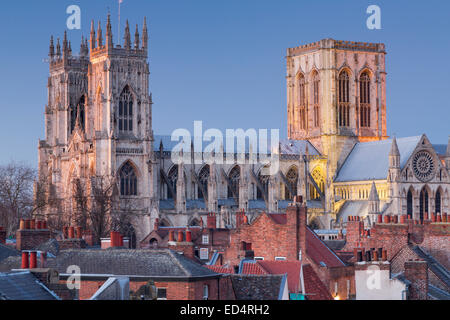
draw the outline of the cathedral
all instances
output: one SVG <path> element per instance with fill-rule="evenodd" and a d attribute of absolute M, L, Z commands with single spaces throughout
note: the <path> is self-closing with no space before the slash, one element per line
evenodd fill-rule
<path fill-rule="evenodd" d="M 426 136 L 388 139 L 386 125 L 386 93 L 385 46 L 381 44 L 339 41 L 327 39 L 287 50 L 288 139 L 280 141 L 278 148 L 269 150 L 279 155 L 279 171 L 270 175 L 267 163 L 250 162 L 251 147 L 244 150 L 244 163 L 173 162 L 171 155 L 175 143 L 170 136 L 154 135 L 152 128 L 152 97 L 149 86 L 150 67 L 148 62 L 149 42 L 145 18 L 141 34 L 137 25 L 133 42 L 127 21 L 123 44 L 114 44 L 111 23 L 108 15 L 104 39 L 101 23 L 91 25 L 90 39 L 82 39 L 79 54 L 75 56 L 65 33 L 62 43 L 51 38 L 49 53 L 48 103 L 45 107 L 45 139 L 38 142 L 39 175 L 45 179 L 49 191 L 57 200 L 43 210 L 47 218 L 62 217 L 66 223 L 74 223 L 75 210 L 73 181 L 77 180 L 89 187 L 101 177 L 115 178 L 119 211 L 133 211 L 132 229 L 138 242 L 153 230 L 155 223 L 164 226 L 196 226 L 205 224 L 208 213 L 216 212 L 218 227 L 223 228 L 234 226 L 236 212 L 245 211 L 251 223 L 261 212 L 283 212 L 296 194 L 306 198 L 308 206 L 308 223 L 318 229 L 341 228 L 349 216 L 359 216 L 370 225 L 379 213 L 395 215 L 407 213 L 420 220 L 428 213 L 448 212 L 450 208 L 450 145 L 433 145 Z M 200 159 L 206 159 L 200 151 Z"/>

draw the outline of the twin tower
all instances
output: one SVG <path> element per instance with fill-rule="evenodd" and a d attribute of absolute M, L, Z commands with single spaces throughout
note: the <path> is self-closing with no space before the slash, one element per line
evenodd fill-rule
<path fill-rule="evenodd" d="M 49 55 L 50 73 L 48 80 L 48 103 L 45 109 L 45 140 L 39 141 L 39 173 L 41 178 L 45 177 L 48 188 L 56 198 L 45 213 L 59 216 L 64 213 L 64 219 L 73 219 L 75 212 L 73 180 L 81 180 L 88 190 L 93 182 L 92 177 L 119 177 L 120 186 L 118 191 L 122 197 L 132 201 L 134 210 L 144 215 L 150 213 L 154 191 L 153 162 L 152 101 L 149 92 L 148 37 L 147 24 L 145 18 L 141 35 L 137 27 L 132 41 L 129 24 L 127 20 L 123 44 L 114 44 L 110 16 L 108 16 L 104 35 L 99 21 L 96 31 L 92 21 L 90 39 L 82 38 L 79 55 L 72 54 L 72 47 L 65 32 L 61 47 L 59 38 L 55 46 L 52 36 L 50 43 Z M 150 230 L 144 223 L 132 223 L 145 229 Z"/>

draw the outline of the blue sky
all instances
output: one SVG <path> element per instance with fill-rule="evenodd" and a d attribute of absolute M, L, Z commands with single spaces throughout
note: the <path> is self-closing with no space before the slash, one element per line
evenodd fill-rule
<path fill-rule="evenodd" d="M 135 23 L 141 28 L 144 15 L 148 19 L 150 38 L 151 91 L 154 99 L 153 126 L 156 134 L 170 134 L 175 128 L 186 128 L 193 131 L 193 120 L 203 120 L 205 128 L 279 128 L 282 137 L 286 137 L 286 121 L 285 54 L 287 48 L 327 38 L 346 40 L 385 43 L 387 48 L 387 96 L 388 134 L 400 137 L 426 133 L 433 143 L 448 143 L 450 112 L 448 97 L 450 89 L 450 62 L 448 56 L 450 49 L 450 1 L 434 0 L 422 1 L 304 0 L 124 0 L 122 7 L 122 36 L 126 17 L 134 33 Z M 82 21 L 81 30 L 67 30 L 74 52 L 78 52 L 81 35 L 89 35 L 90 19 L 101 20 L 105 25 L 108 7 L 113 18 L 114 41 L 117 42 L 117 0 L 72 0 L 18 1 L 3 2 L 0 14 L 1 45 L 0 56 L 1 117 L 0 122 L 0 164 L 15 160 L 36 166 L 38 138 L 44 139 L 44 108 L 47 101 L 47 89 L 48 65 L 43 61 L 47 57 L 50 34 L 62 38 L 68 16 L 65 8 L 75 3 L 81 7 Z M 380 5 L 382 16 L 382 30 L 369 30 L 366 26 L 366 8 L 372 4 Z"/>

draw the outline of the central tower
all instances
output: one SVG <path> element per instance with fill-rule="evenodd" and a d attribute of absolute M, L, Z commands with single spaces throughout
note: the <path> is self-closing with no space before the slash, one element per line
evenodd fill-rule
<path fill-rule="evenodd" d="M 346 156 L 356 142 L 379 140 L 387 138 L 386 128 L 385 45 L 380 43 L 368 43 L 341 41 L 330 39 L 325 39 L 317 42 L 287 49 L 287 92 L 288 114 L 288 138 L 295 140 L 308 140 L 328 158 L 332 174 L 336 171 L 338 165 Z"/>

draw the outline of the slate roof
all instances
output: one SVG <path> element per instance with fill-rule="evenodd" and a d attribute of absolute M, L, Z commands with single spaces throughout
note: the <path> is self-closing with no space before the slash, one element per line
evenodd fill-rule
<path fill-rule="evenodd" d="M 438 300 L 450 300 L 450 293 L 447 292 L 441 289 L 430 284 L 428 286 L 428 295 L 431 299 Z"/>
<path fill-rule="evenodd" d="M 243 275 L 230 275 L 232 284 L 235 294 L 237 300 L 279 300 L 280 292 L 282 288 L 284 276 L 280 275 Z"/>
<path fill-rule="evenodd" d="M 57 270 L 61 274 L 67 273 L 67 268 L 72 265 L 76 265 L 80 267 L 82 275 L 115 275 L 171 278 L 180 278 L 213 277 L 218 275 L 215 272 L 203 267 L 199 264 L 169 249 L 149 250 L 134 250 L 114 249 L 101 250 L 83 249 L 61 251 L 57 257 L 47 259 L 47 267 Z M 20 268 L 20 259 L 14 259 L 8 258 L 0 264 L 2 266 L 10 269 Z"/>
<path fill-rule="evenodd" d="M 371 180 L 383 180 L 387 179 L 389 164 L 389 154 L 393 139 L 386 140 L 360 143 L 356 144 L 340 169 L 336 178 L 334 182 L 362 181 Z M 400 167 L 403 168 L 417 146 L 422 136 L 414 136 L 416 137 L 397 138 L 397 142 L 400 153 Z"/>
<path fill-rule="evenodd" d="M 16 272 L 0 273 L 0 300 L 59 300 L 59 298 L 48 290 L 38 281 L 36 277 L 26 270 L 25 272 Z"/>
<path fill-rule="evenodd" d="M 424 249 L 419 246 L 414 246 L 412 249 L 420 258 L 426 261 L 430 270 L 442 281 L 449 287 L 450 287 L 450 272 L 440 263 L 431 255 Z"/>
<path fill-rule="evenodd" d="M 20 255 L 19 251 L 18 251 L 11 247 L 6 245 L 0 244 L 0 261 L 1 261 L 11 256 L 18 256 Z"/>
<path fill-rule="evenodd" d="M 309 141 L 305 140 L 289 140 L 285 139 L 280 141 L 281 154 L 288 155 L 294 155 L 305 154 L 306 146 L 308 146 L 308 151 L 310 155 L 321 155 L 318 151 Z M 169 152 L 173 150 L 175 146 L 177 146 L 181 140 L 177 141 L 171 141 L 171 136 L 167 135 L 154 135 L 154 150 L 159 152 L 161 141 L 163 144 L 163 152 Z M 270 153 L 271 147 L 271 143 L 270 136 L 268 136 L 267 149 L 262 151 L 264 153 Z M 245 152 L 249 152 L 249 145 L 248 139 L 246 139 Z M 224 152 L 226 152 L 227 146 L 225 137 L 223 142 Z M 237 143 L 235 138 L 234 145 L 234 150 L 238 151 Z M 210 144 L 210 142 L 203 142 L 203 148 Z M 259 150 L 253 150 L 255 153 Z M 194 137 L 191 138 L 193 141 Z M 258 142 L 259 145 L 259 139 Z"/>
<path fill-rule="evenodd" d="M 307 200 L 307 207 L 310 209 L 322 209 L 323 207 L 322 202 L 319 200 Z M 292 201 L 288 200 L 279 200 L 278 203 L 278 208 L 281 209 L 286 209 Z"/>

